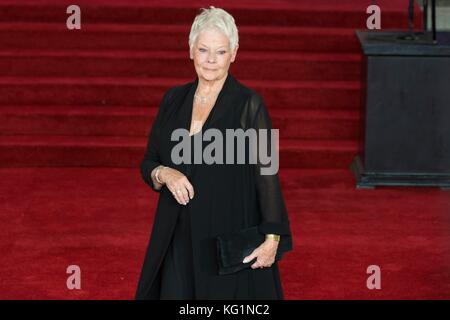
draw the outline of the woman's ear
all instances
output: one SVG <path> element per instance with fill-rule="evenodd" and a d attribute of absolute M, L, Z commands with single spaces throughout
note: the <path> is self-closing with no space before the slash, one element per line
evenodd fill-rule
<path fill-rule="evenodd" d="M 239 45 L 237 44 L 233 52 L 232 51 L 231 63 L 233 63 L 235 61 Z"/>

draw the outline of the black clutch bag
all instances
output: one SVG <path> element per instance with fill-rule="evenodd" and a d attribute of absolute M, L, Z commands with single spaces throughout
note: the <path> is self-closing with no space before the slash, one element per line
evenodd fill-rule
<path fill-rule="evenodd" d="M 221 275 L 230 274 L 250 267 L 256 260 L 256 258 L 247 263 L 243 263 L 244 258 L 250 254 L 265 241 L 265 235 L 259 232 L 258 227 L 254 226 L 249 228 L 243 229 L 237 232 L 220 235 L 216 237 L 217 243 L 218 264 L 219 268 L 218 274 Z M 276 261 L 280 260 L 286 251 L 292 250 L 292 243 L 291 236 L 283 236 L 282 234 L 278 247 L 275 259 Z"/>

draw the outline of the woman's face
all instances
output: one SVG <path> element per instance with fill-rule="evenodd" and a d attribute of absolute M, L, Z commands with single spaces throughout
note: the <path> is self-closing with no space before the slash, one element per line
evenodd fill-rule
<path fill-rule="evenodd" d="M 198 35 L 196 40 L 190 53 L 190 58 L 193 59 L 195 68 L 198 76 L 200 78 L 208 81 L 221 79 L 227 75 L 230 64 L 235 61 L 238 46 L 236 46 L 235 50 L 231 53 L 229 40 L 227 36 L 218 30 L 212 29 L 208 29 L 203 31 Z"/>

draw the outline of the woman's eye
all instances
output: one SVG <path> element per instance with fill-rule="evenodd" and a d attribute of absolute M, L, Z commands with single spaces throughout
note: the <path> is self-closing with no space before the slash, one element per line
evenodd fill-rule
<path fill-rule="evenodd" d="M 220 54 L 222 55 L 226 53 L 226 51 L 219 51 L 219 55 Z"/>
<path fill-rule="evenodd" d="M 206 52 L 206 49 L 202 48 L 200 48 L 199 51 L 202 52 Z"/>

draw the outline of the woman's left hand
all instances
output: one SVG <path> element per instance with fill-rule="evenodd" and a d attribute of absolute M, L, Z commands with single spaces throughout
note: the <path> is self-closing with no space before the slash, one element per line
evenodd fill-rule
<path fill-rule="evenodd" d="M 254 258 L 258 258 L 256 262 L 252 264 L 251 268 L 255 269 L 257 268 L 270 267 L 274 263 L 276 254 L 278 247 L 278 242 L 272 239 L 267 239 L 257 248 L 248 256 L 243 260 L 243 264 L 253 260 Z"/>

